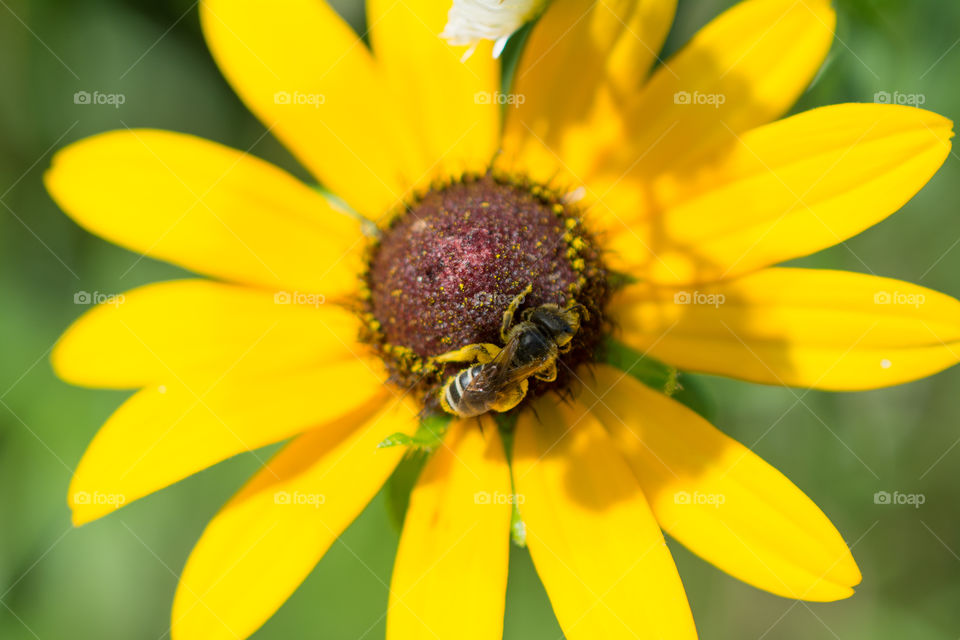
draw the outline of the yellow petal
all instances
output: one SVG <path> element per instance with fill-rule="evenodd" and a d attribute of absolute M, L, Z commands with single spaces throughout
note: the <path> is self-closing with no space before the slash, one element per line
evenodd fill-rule
<path fill-rule="evenodd" d="M 657 179 L 650 188 L 654 200 L 663 208 L 654 218 L 616 236 L 609 247 L 621 263 L 618 267 L 640 278 L 667 284 L 713 281 L 728 278 L 832 246 L 872 226 L 900 208 L 931 178 L 950 154 L 953 123 L 939 115 L 911 107 L 868 104 L 849 104 L 820 108 L 747 132 L 710 164 Z"/>
<path fill-rule="evenodd" d="M 351 421 L 311 431 L 289 444 L 235 496 L 222 509 L 205 530 L 187 562 L 176 593 L 172 616 L 172 640 L 235 640 L 248 637 L 268 619 L 299 586 L 337 537 L 358 515 L 383 484 L 404 451 L 400 447 L 377 450 L 377 444 L 396 431 L 411 433 L 415 426 L 416 407 L 398 401 L 358 427 Z"/>
<path fill-rule="evenodd" d="M 601 421 L 632 468 L 659 522 L 666 532 L 712 564 L 749 584 L 782 596 L 815 601 L 832 601 L 853 595 L 852 587 L 860 582 L 861 575 L 842 537 L 815 504 L 789 480 L 741 444 L 729 438 L 691 410 L 609 366 L 597 366 L 585 379 L 589 388 L 582 393 L 579 402 Z"/>
<path fill-rule="evenodd" d="M 788 110 L 810 83 L 826 55 L 834 34 L 835 15 L 828 0 L 750 0 L 738 3 L 700 30 L 679 53 L 660 66 L 640 93 L 629 97 L 618 109 L 624 127 L 597 129 L 592 140 L 603 152 L 593 154 L 594 163 L 578 171 L 588 186 L 584 205 L 589 208 L 597 226 L 613 233 L 636 233 L 624 229 L 640 220 L 652 218 L 664 210 L 650 184 L 661 177 L 696 171 L 696 167 L 735 142 L 738 134 L 773 120 Z M 653 229 L 634 237 L 634 249 L 646 257 L 659 239 Z"/>
<path fill-rule="evenodd" d="M 601 638 L 696 638 L 696 632 L 680 578 L 659 529 L 635 477 L 596 419 L 571 407 L 559 404 L 556 398 L 547 395 L 534 403 L 535 414 L 525 411 L 518 421 L 513 462 L 514 480 L 530 553 L 565 636 L 571 640 Z"/>
<path fill-rule="evenodd" d="M 317 293 L 333 300 L 355 289 L 357 262 L 361 240 L 358 222 L 332 209 L 322 196 L 275 166 L 233 149 L 188 135 L 152 130 L 127 130 L 101 134 L 73 144 L 57 153 L 45 178 L 48 190 L 60 206 L 84 228 L 126 248 L 215 277 L 277 289 L 289 289 Z"/>
<path fill-rule="evenodd" d="M 391 581 L 387 628 L 387 638 L 402 640 L 445 638 L 462 638 L 500 640 L 502 633 L 506 591 L 512 492 L 509 472 L 497 428 L 491 419 L 481 421 L 459 421 L 452 424 L 441 447 L 435 453 L 424 469 L 411 495 Z"/>
<path fill-rule="evenodd" d="M 630 107 L 627 118 L 632 125 L 628 145 L 619 145 L 626 154 L 616 176 L 621 176 L 624 168 L 632 166 L 633 172 L 648 175 L 668 171 L 681 161 L 735 140 L 736 134 L 769 122 L 784 114 L 808 86 L 825 58 L 834 36 L 835 14 L 828 0 L 750 0 L 737 4 L 700 30 L 682 50 L 657 70 L 635 104 Z"/>
<path fill-rule="evenodd" d="M 575 0 L 554 0 L 534 27 L 524 48 L 514 76 L 513 101 L 507 109 L 502 165 L 511 169 L 521 169 L 544 181 L 555 177 L 558 171 L 569 173 L 579 183 L 589 179 L 586 173 L 604 149 L 600 142 L 621 139 L 627 127 L 622 110 L 627 99 L 635 97 L 670 28 L 677 0 L 620 0 L 591 4 Z"/>
<path fill-rule="evenodd" d="M 960 361 L 960 301 L 938 292 L 901 281 L 841 271 L 775 268 L 698 290 L 632 285 L 615 301 L 611 309 L 620 339 L 633 347 L 685 370 L 717 374 L 756 382 L 835 390 L 858 390 L 888 386 L 928 376 Z"/>
<path fill-rule="evenodd" d="M 258 0 L 205 0 L 201 6 L 201 20 L 208 45 L 222 72 L 248 107 L 318 179 L 368 217 L 380 216 L 397 203 L 409 185 L 404 173 L 406 154 L 412 152 L 399 140 L 408 127 L 399 114 L 398 100 L 383 90 L 383 79 L 364 43 L 324 0 L 286 0 L 281 3 L 264 3 Z"/>
<path fill-rule="evenodd" d="M 431 0 L 407 0 L 403 2 L 388 0 L 369 0 L 367 4 L 371 44 L 387 84 L 395 95 L 403 97 L 391 108 L 404 109 L 413 134 L 422 148 L 423 165 L 408 168 L 415 173 L 412 177 L 421 186 L 428 184 L 432 178 L 448 179 L 465 171 L 482 172 L 487 169 L 498 146 L 500 106 L 494 96 L 500 87 L 500 61 L 492 58 L 490 42 L 481 44 L 467 61 L 461 60 L 466 48 L 449 45 L 439 34 L 444 30 L 450 3 Z"/>
<path fill-rule="evenodd" d="M 387 398 L 378 363 L 353 359 L 318 367 L 260 375 L 236 369 L 218 372 L 197 379 L 173 380 L 141 390 L 119 408 L 96 435 L 78 465 L 70 487 L 70 504 L 75 525 L 83 524 L 234 455 L 276 442 L 311 428 L 342 419 L 355 422 L 357 415 Z M 114 500 L 96 499 L 96 495 L 120 497 Z"/>
<path fill-rule="evenodd" d="M 334 304 L 307 304 L 309 297 L 298 299 L 259 290 L 201 280 L 182 280 L 148 285 L 126 293 L 83 314 L 60 339 L 51 357 L 57 374 L 69 382 L 85 386 L 115 388 L 134 388 L 209 371 L 224 371 L 235 367 L 265 373 L 351 358 L 360 348 L 355 343 L 359 325 L 353 314 Z"/>

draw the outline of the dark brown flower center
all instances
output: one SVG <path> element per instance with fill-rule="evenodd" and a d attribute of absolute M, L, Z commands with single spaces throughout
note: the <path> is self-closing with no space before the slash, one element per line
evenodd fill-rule
<path fill-rule="evenodd" d="M 475 343 L 493 343 L 501 346 L 500 328 L 503 314 L 511 301 L 529 285 L 532 289 L 518 310 L 551 303 L 564 307 L 575 300 L 590 311 L 572 343 L 572 349 L 561 357 L 558 379 L 551 384 L 531 384 L 531 397 L 548 388 L 559 388 L 568 383 L 573 367 L 591 358 L 603 329 L 603 305 L 607 294 L 606 273 L 592 237 L 585 229 L 578 211 L 562 202 L 560 195 L 521 180 L 486 175 L 467 178 L 430 191 L 396 217 L 371 249 L 365 280 L 365 301 L 371 342 L 378 348 L 398 384 L 424 394 L 436 388 L 445 372 L 429 366 L 431 357 Z M 448 373 L 459 365 L 447 365 Z"/>

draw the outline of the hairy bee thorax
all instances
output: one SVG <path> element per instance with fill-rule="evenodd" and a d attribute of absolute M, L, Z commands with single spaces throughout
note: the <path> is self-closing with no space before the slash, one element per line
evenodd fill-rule
<path fill-rule="evenodd" d="M 563 390 L 571 380 L 574 368 L 593 357 L 604 327 L 603 307 L 607 296 L 607 274 L 592 234 L 585 227 L 580 208 L 564 202 L 564 195 L 518 177 L 489 174 L 469 176 L 432 188 L 398 211 L 368 251 L 361 291 L 366 329 L 364 338 L 381 355 L 396 385 L 422 398 L 427 409 L 436 409 L 435 396 L 441 382 L 464 365 L 438 365 L 432 357 L 476 343 L 501 344 L 500 332 L 503 313 L 517 295 L 530 286 L 517 311 L 552 303 L 562 308 L 575 301 L 586 309 L 585 320 L 559 361 L 557 379 L 549 383 L 531 379 L 528 399 L 550 389 Z"/>

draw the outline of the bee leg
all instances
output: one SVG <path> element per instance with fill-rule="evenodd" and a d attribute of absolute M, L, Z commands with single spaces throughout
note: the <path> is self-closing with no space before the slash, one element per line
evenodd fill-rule
<path fill-rule="evenodd" d="M 525 397 L 528 389 L 528 380 L 524 379 L 518 384 L 506 390 L 497 398 L 496 402 L 491 404 L 490 408 L 495 411 L 503 413 L 510 410 L 517 406 Z"/>
<path fill-rule="evenodd" d="M 526 288 L 522 292 L 515 296 L 503 314 L 500 333 L 501 339 L 505 344 L 507 341 L 507 336 L 514 319 L 514 315 L 517 309 L 522 302 L 526 295 L 532 292 L 532 284 L 528 284 Z"/>
<path fill-rule="evenodd" d="M 575 312 L 585 321 L 589 321 L 590 315 L 588 310 L 586 306 L 573 300 L 571 301 L 564 310 L 564 312 Z"/>
<path fill-rule="evenodd" d="M 543 366 L 544 367 L 533 376 L 537 379 L 546 382 L 552 382 L 556 380 L 557 376 L 557 367 L 556 360 L 552 360 Z"/>
<path fill-rule="evenodd" d="M 476 361 L 482 365 L 492 360 L 499 352 L 502 349 L 496 345 L 488 343 L 477 343 L 463 347 L 460 349 L 444 353 L 433 357 L 431 360 L 436 363 L 446 363 L 459 362 L 468 363 Z"/>

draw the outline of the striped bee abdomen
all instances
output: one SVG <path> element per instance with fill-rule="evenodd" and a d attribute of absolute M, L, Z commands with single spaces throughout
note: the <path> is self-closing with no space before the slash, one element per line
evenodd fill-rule
<path fill-rule="evenodd" d="M 468 407 L 461 408 L 460 405 L 464 392 L 477 375 L 482 371 L 483 365 L 478 364 L 464 369 L 457 374 L 446 384 L 444 392 L 444 399 L 446 404 L 451 412 L 464 417 L 467 417 L 474 414 L 468 412 L 462 410 Z"/>

